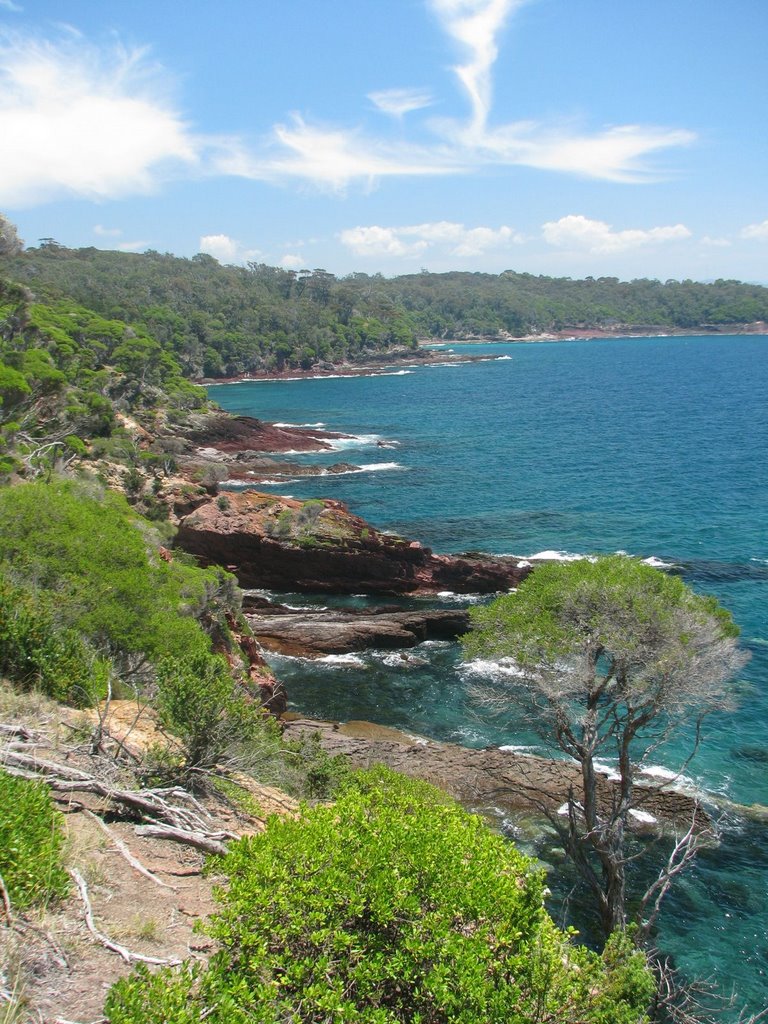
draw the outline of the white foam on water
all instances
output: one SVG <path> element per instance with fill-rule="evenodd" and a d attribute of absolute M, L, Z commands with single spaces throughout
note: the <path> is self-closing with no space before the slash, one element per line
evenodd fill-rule
<path fill-rule="evenodd" d="M 678 779 L 678 773 L 663 766 L 650 765 L 641 769 L 641 774 L 667 781 L 672 781 Z"/>
<path fill-rule="evenodd" d="M 629 811 L 629 815 L 636 820 L 642 823 L 653 824 L 657 823 L 658 819 L 653 815 L 645 811 L 632 808 Z"/>
<path fill-rule="evenodd" d="M 464 604 L 477 604 L 484 600 L 484 595 L 480 594 L 465 594 L 448 591 L 437 592 L 435 596 L 439 598 L 443 601 L 447 601 Z"/>
<path fill-rule="evenodd" d="M 290 428 L 313 429 L 322 429 L 327 425 L 323 422 L 297 424 L 285 422 L 277 422 L 272 425 L 279 428 Z"/>
<path fill-rule="evenodd" d="M 498 747 L 499 752 L 510 753 L 521 755 L 525 755 L 534 756 L 537 748 L 530 745 L 524 745 L 506 744 Z"/>
<path fill-rule="evenodd" d="M 393 668 L 408 669 L 422 667 L 430 663 L 424 658 L 404 652 L 397 652 L 399 653 L 378 654 L 374 656 L 388 667 Z"/>
<path fill-rule="evenodd" d="M 413 373 L 413 370 L 405 369 L 394 371 L 383 371 L 376 373 L 371 374 L 366 376 L 380 377 L 383 376 L 398 376 L 409 375 Z"/>
<path fill-rule="evenodd" d="M 497 679 L 505 679 L 522 678 L 525 674 L 521 668 L 510 659 L 502 659 L 498 661 L 487 659 L 475 659 L 459 666 L 459 671 L 464 675 L 490 677 Z"/>
<path fill-rule="evenodd" d="M 620 781 L 621 776 L 616 771 L 613 765 L 594 759 L 594 766 L 596 771 L 605 776 L 608 781 Z"/>
<path fill-rule="evenodd" d="M 532 567 L 532 562 L 526 559 L 523 559 L 517 562 L 517 568 L 527 568 Z"/>
<path fill-rule="evenodd" d="M 288 482 L 292 482 L 294 478 L 288 477 L 281 477 L 283 478 L 272 480 L 260 480 L 244 481 L 228 480 L 224 482 L 228 488 L 249 489 L 253 489 L 258 483 L 258 486 L 281 486 Z"/>
<path fill-rule="evenodd" d="M 495 361 L 503 361 L 512 360 L 513 358 L 512 356 L 508 355 L 501 355 L 503 356 L 498 356 Z"/>
<path fill-rule="evenodd" d="M 658 569 L 668 569 L 674 567 L 674 563 L 666 562 L 654 556 L 650 556 L 642 560 L 642 563 Z"/>
<path fill-rule="evenodd" d="M 570 562 L 582 560 L 587 560 L 593 562 L 597 561 L 596 556 L 577 553 L 565 552 L 554 550 L 546 550 L 528 556 L 528 561 L 537 561 L 541 560 L 552 561 Z"/>
<path fill-rule="evenodd" d="M 327 665 L 345 667 L 366 668 L 366 662 L 358 656 L 353 654 L 342 654 L 340 655 L 330 654 L 317 659 L 309 659 Z"/>
<path fill-rule="evenodd" d="M 353 435 L 343 438 L 330 438 L 322 437 L 317 439 L 325 442 L 330 446 L 331 450 L 339 451 L 354 447 L 358 447 L 374 445 L 382 438 L 377 434 L 362 434 L 360 435 Z"/>
<path fill-rule="evenodd" d="M 380 463 L 364 464 L 359 467 L 357 471 L 367 472 L 371 472 L 387 470 L 395 470 L 404 468 L 402 465 L 395 462 L 390 462 L 386 463 Z M 345 475 L 343 474 L 330 474 L 333 475 Z"/>

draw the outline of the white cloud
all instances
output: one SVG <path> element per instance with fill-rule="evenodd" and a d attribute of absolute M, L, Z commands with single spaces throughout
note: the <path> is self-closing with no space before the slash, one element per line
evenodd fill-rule
<path fill-rule="evenodd" d="M 685 226 L 681 224 L 657 227 L 645 230 L 639 229 L 614 230 L 612 226 L 602 221 L 589 219 L 581 215 L 569 215 L 552 222 L 545 223 L 542 228 L 544 238 L 550 245 L 575 250 L 581 250 L 593 253 L 617 253 L 653 244 L 677 241 L 691 237 L 691 231 Z"/>
<path fill-rule="evenodd" d="M 708 235 L 701 238 L 701 244 L 707 246 L 717 248 L 727 248 L 732 246 L 732 241 L 727 238 L 719 237 L 713 237 Z"/>
<path fill-rule="evenodd" d="M 419 89 L 394 88 L 385 90 L 375 91 L 367 94 L 367 98 L 381 111 L 396 117 L 401 117 L 405 114 L 431 105 L 433 101 L 430 91 Z"/>
<path fill-rule="evenodd" d="M 749 225 L 742 229 L 741 233 L 741 237 L 747 239 L 754 239 L 764 241 L 768 240 L 768 219 L 763 222 Z"/>
<path fill-rule="evenodd" d="M 193 137 L 177 112 L 162 98 L 162 75 L 149 67 L 144 52 L 121 50 L 101 52 L 70 32 L 60 43 L 40 41 L 17 34 L 3 33 L 0 37 L 0 136 L 5 157 L 0 164 L 0 203 L 9 206 L 27 205 L 63 195 L 76 195 L 94 199 L 105 199 L 149 190 L 173 168 L 188 172 L 198 163 L 201 142 Z"/>
<path fill-rule="evenodd" d="M 306 262 L 303 256 L 295 254 L 284 254 L 279 261 L 279 265 L 285 269 L 301 269 L 306 266 Z"/>
<path fill-rule="evenodd" d="M 214 256 L 221 264 L 243 264 L 250 261 L 254 261 L 263 255 L 258 249 L 247 248 L 240 242 L 225 234 L 213 234 L 200 237 L 199 251 Z"/>
<path fill-rule="evenodd" d="M 445 155 L 428 147 L 403 144 L 392 145 L 380 140 L 368 138 L 357 132 L 336 128 L 325 128 L 308 124 L 300 115 L 294 114 L 290 123 L 274 126 L 273 148 L 282 149 L 282 154 L 265 156 L 248 152 L 244 147 L 234 148 L 220 157 L 216 165 L 221 172 L 259 180 L 282 181 L 289 177 L 307 180 L 321 187 L 342 190 L 352 181 L 361 180 L 371 184 L 379 177 L 411 175 L 431 175 L 453 172 L 455 168 Z"/>
<path fill-rule="evenodd" d="M 121 228 L 109 228 L 97 223 L 93 228 L 93 233 L 100 237 L 118 237 L 123 233 Z"/>
<path fill-rule="evenodd" d="M 23 11 L 23 7 L 13 2 L 13 0 L 0 0 L 0 8 L 4 9 L 9 11 L 18 13 Z"/>
<path fill-rule="evenodd" d="M 359 256 L 387 256 L 418 257 L 429 251 L 439 250 L 443 253 L 455 256 L 476 256 L 491 250 L 503 249 L 523 241 L 523 237 L 506 225 L 496 229 L 487 227 L 466 228 L 463 224 L 442 221 L 422 224 L 395 227 L 359 226 L 342 231 L 339 236 L 342 243 Z"/>

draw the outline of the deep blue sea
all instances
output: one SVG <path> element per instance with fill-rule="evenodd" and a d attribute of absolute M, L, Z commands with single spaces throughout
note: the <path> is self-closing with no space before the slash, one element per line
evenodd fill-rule
<path fill-rule="evenodd" d="M 228 410 L 282 423 L 317 424 L 356 435 L 332 453 L 295 457 L 321 466 L 344 460 L 365 468 L 359 474 L 283 480 L 263 489 L 304 498 L 328 496 L 340 499 L 375 525 L 419 540 L 442 552 L 479 550 L 528 556 L 550 550 L 566 554 L 622 551 L 674 565 L 693 588 L 715 594 L 733 613 L 752 658 L 735 683 L 739 698 L 737 711 L 708 719 L 702 748 L 686 771 L 690 785 L 742 805 L 768 804 L 768 338 L 737 336 L 632 339 L 446 347 L 491 360 L 449 365 L 401 366 L 366 376 L 243 383 L 211 387 L 210 396 Z M 404 667 L 400 658 L 380 651 L 319 661 L 274 658 L 274 670 L 286 681 L 295 708 L 314 717 L 368 720 L 471 746 L 502 744 L 541 746 L 512 721 L 490 718 L 473 703 L 470 684 L 495 666 L 462 663 L 457 645 L 433 642 L 413 651 L 424 663 Z M 768 820 L 728 810 L 719 847 L 703 853 L 666 903 L 658 943 L 686 972 L 715 976 L 756 1010 L 768 1005 Z M 653 769 L 675 768 L 687 739 L 654 755 Z M 292 604 L 313 601 L 304 594 Z"/>

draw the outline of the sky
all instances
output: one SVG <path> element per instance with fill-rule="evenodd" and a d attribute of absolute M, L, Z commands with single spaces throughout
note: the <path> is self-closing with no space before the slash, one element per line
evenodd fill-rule
<path fill-rule="evenodd" d="M 182 0 L 0 0 L 0 208 L 30 246 L 49 236 L 65 246 L 212 255 L 223 263 L 259 262 L 295 270 L 323 268 L 336 274 L 514 270 L 552 276 L 768 281 L 768 0 Z"/>

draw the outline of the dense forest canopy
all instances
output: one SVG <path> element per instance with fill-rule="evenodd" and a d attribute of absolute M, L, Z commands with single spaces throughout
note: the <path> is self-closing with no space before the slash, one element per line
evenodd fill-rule
<path fill-rule="evenodd" d="M 3 259 L 3 273 L 31 289 L 39 301 L 56 302 L 66 297 L 95 310 L 101 317 L 129 322 L 153 338 L 176 359 L 187 377 L 236 375 L 243 372 L 359 360 L 383 351 L 415 347 L 417 338 L 512 337 L 573 329 L 613 329 L 623 327 L 664 329 L 714 327 L 768 320 L 768 288 L 723 279 L 710 283 L 646 280 L 623 282 L 611 277 L 573 280 L 506 271 L 498 275 L 460 272 L 433 274 L 425 272 L 393 278 L 357 273 L 339 278 L 321 268 L 293 271 L 252 263 L 245 267 L 223 266 L 205 253 L 186 259 L 152 251 L 142 254 L 67 248 L 49 239 L 39 245 Z"/>

